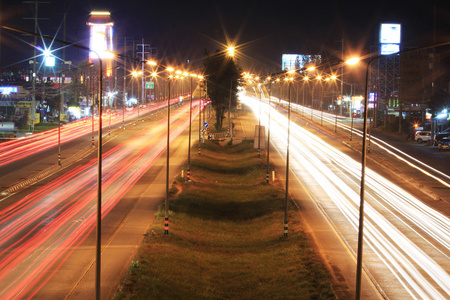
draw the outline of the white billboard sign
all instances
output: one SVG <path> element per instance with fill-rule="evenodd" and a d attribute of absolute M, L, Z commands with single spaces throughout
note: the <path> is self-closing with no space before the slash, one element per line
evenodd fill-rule
<path fill-rule="evenodd" d="M 389 55 L 394 53 L 398 53 L 400 50 L 400 45 L 398 44 L 381 44 L 380 47 L 380 54 L 383 55 Z"/>
<path fill-rule="evenodd" d="M 380 33 L 380 43 L 383 44 L 400 44 L 401 40 L 401 24 L 393 24 L 383 23 L 385 24 L 381 24 Z"/>

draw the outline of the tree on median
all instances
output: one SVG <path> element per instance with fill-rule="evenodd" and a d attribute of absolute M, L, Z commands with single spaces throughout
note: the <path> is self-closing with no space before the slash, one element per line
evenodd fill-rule
<path fill-rule="evenodd" d="M 233 57 L 227 55 L 222 51 L 217 50 L 212 54 L 206 51 L 206 57 L 204 62 L 205 70 L 205 77 L 207 81 L 207 92 L 212 106 L 216 112 L 216 121 L 215 126 L 216 130 L 221 130 L 223 125 L 223 121 L 225 117 L 225 112 L 228 111 L 230 99 L 230 87 L 231 89 L 231 108 L 235 108 L 237 103 L 237 95 L 238 80 L 241 75 L 241 69 Z"/>

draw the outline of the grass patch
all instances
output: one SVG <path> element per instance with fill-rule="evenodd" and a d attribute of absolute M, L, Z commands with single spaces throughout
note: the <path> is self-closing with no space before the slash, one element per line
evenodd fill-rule
<path fill-rule="evenodd" d="M 335 299 L 327 273 L 302 232 L 299 217 L 293 205 L 289 204 L 289 237 L 283 238 L 284 202 L 284 188 L 275 184 L 266 184 L 264 158 L 257 158 L 252 141 L 245 141 L 241 144 L 221 146 L 209 141 L 202 148 L 202 155 L 191 158 L 191 177 L 193 181 L 189 183 L 178 180 L 177 185 L 181 192 L 170 199 L 169 236 L 163 236 L 164 208 L 157 214 L 156 219 L 125 276 L 114 299 Z"/>

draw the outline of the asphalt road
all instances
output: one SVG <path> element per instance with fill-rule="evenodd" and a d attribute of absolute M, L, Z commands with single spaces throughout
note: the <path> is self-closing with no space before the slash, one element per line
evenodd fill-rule
<path fill-rule="evenodd" d="M 399 151 L 392 148 L 385 150 L 382 145 L 376 147 L 374 142 L 368 156 L 366 184 L 366 213 L 364 259 L 366 275 L 369 285 L 363 288 L 364 299 L 376 299 L 382 297 L 396 299 L 402 298 L 425 297 L 439 298 L 448 293 L 444 281 L 448 278 L 446 257 L 448 257 L 448 249 L 445 242 L 448 238 L 448 189 L 435 179 L 431 178 L 411 163 L 411 159 L 405 154 L 398 155 Z M 291 132 L 290 195 L 299 205 L 299 211 L 306 223 L 304 228 L 311 228 L 310 233 L 314 239 L 337 283 L 336 289 L 342 292 L 342 297 L 347 298 L 354 293 L 355 266 L 350 267 L 356 258 L 356 251 L 359 193 L 359 180 L 360 172 L 357 163 L 361 161 L 360 139 L 354 137 L 352 141 L 348 142 L 348 132 L 338 128 L 334 133 L 334 126 L 327 126 L 315 115 L 315 122 L 311 122 L 308 113 L 303 116 L 301 112 L 292 114 L 291 118 L 296 125 L 292 125 Z M 286 122 L 283 110 L 278 109 L 282 114 L 273 111 L 271 130 L 272 153 L 278 154 L 283 158 L 276 164 L 280 179 L 285 172 L 283 168 L 286 149 Z M 252 109 L 258 114 L 258 99 L 252 103 L 250 99 Z M 435 229 L 443 235 L 441 241 L 430 232 Z M 429 274 L 422 278 L 422 272 L 441 274 L 431 279 L 434 275 Z M 264 107 L 262 116 L 266 123 L 267 108 Z M 389 153 L 396 151 L 396 157 Z M 429 211 L 429 207 L 436 209 Z"/>
<path fill-rule="evenodd" d="M 165 195 L 165 185 L 166 163 L 164 154 L 167 123 L 166 114 L 162 112 L 132 126 L 127 126 L 126 130 L 116 129 L 105 142 L 103 151 L 105 155 L 103 170 L 105 188 L 104 195 L 104 210 L 108 205 L 106 200 L 119 194 L 123 194 L 104 215 L 102 223 L 102 257 L 101 294 L 103 299 L 109 298 L 116 290 L 121 277 L 128 266 Z M 88 213 L 66 218 L 66 212 L 54 214 L 63 205 L 77 205 L 93 195 L 90 191 L 94 183 L 88 177 L 95 178 L 96 150 L 66 168 L 14 194 L 2 198 L 0 202 L 0 211 L 8 213 L 5 209 L 22 202 L 30 201 L 34 194 L 45 189 L 46 199 L 52 199 L 49 207 L 58 201 L 62 202 L 44 214 L 45 206 L 37 210 L 36 221 L 29 217 L 31 221 L 47 231 L 53 230 L 59 223 L 59 219 L 67 218 L 63 225 L 79 229 L 66 231 L 72 235 L 79 231 L 85 232 L 77 239 L 79 242 L 65 244 L 64 240 L 70 240 L 67 234 L 62 234 L 51 242 L 60 244 L 58 255 L 49 256 L 51 263 L 40 264 L 44 256 L 52 250 L 52 244 L 43 244 L 33 252 L 40 253 L 36 259 L 26 258 L 24 263 L 16 262 L 16 253 L 23 253 L 19 245 L 25 240 L 34 240 L 37 245 L 44 239 L 45 233 L 29 234 L 25 232 L 18 233 L 19 240 L 9 242 L 0 249 L 5 261 L 17 265 L 14 272 L 24 272 L 19 276 L 12 276 L 14 280 L 22 276 L 29 276 L 32 271 L 34 275 L 29 280 L 14 284 L 14 288 L 22 288 L 15 295 L 49 299 L 92 299 L 95 294 L 95 226 L 82 231 L 83 224 L 87 224 L 91 218 Z M 178 176 L 187 158 L 187 104 L 183 108 L 173 109 L 171 114 L 172 122 L 171 138 L 175 138 L 171 143 L 170 178 Z M 31 176 L 41 170 L 40 166 L 55 163 L 54 149 L 49 149 L 36 156 L 31 156 L 20 162 L 14 163 L 14 169 L 6 167 L 9 177 L 22 176 L 25 169 Z M 83 148 L 87 138 L 71 141 L 73 148 L 67 143 L 66 156 Z M 120 162 L 114 161 L 108 163 L 109 158 L 126 148 L 130 149 Z M 11 291 L 8 287 L 8 275 L 3 273 L 1 294 L 6 295 Z M 108 172 L 108 168 L 122 168 L 123 172 L 116 171 Z M 135 178 L 139 172 L 143 172 L 135 183 L 128 178 Z M 32 268 L 35 264 L 42 267 L 39 273 Z M 193 133 L 198 129 L 197 122 L 193 122 Z M 76 171 L 90 166 L 85 173 Z M 71 181 L 62 181 L 62 177 L 69 177 Z M 47 188 L 53 182 L 57 182 L 52 189 Z M 9 178 L 12 182 L 23 177 Z M 89 204 L 82 208 L 92 210 Z M 109 176 L 114 180 L 108 185 Z M 72 190 L 73 194 L 64 195 Z M 35 225 L 24 225 L 30 228 Z M 134 161 L 127 161 L 133 157 Z M 6 220 L 4 225 L 9 226 Z"/>

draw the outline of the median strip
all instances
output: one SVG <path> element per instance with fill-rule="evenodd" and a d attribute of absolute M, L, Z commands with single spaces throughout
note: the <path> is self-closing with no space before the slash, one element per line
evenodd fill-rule
<path fill-rule="evenodd" d="M 133 260 L 114 298 L 119 299 L 254 299 L 336 299 L 330 285 L 330 277 L 302 231 L 301 221 L 296 207 L 290 203 L 289 210 L 289 237 L 283 237 L 284 204 L 284 188 L 279 182 L 265 184 L 266 167 L 264 155 L 258 158 L 252 140 L 245 140 L 238 144 L 222 146 L 210 140 L 202 147 L 202 156 L 194 155 L 191 160 L 190 177 L 192 182 L 187 182 L 182 178 L 177 178 L 171 189 L 172 196 L 169 202 L 170 220 L 170 233 L 164 236 L 164 206 L 157 214 L 136 256 Z"/>

